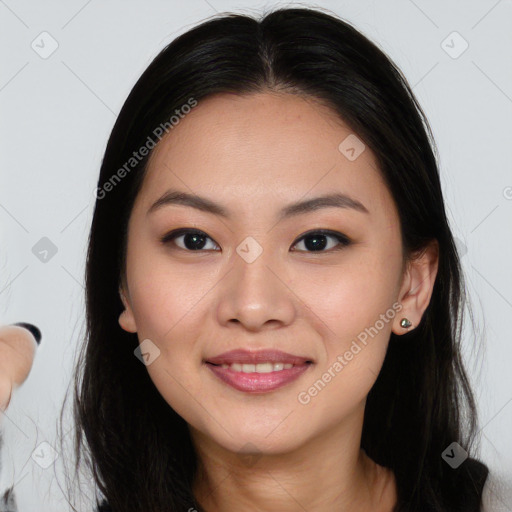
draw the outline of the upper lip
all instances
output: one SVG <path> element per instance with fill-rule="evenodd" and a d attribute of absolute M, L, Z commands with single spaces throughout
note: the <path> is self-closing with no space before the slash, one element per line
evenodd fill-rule
<path fill-rule="evenodd" d="M 312 362 L 311 358 L 299 356 L 272 349 L 266 349 L 255 351 L 250 351 L 243 349 L 236 349 L 218 355 L 214 357 L 207 358 L 206 362 L 211 363 L 216 365 L 238 363 L 245 364 L 255 364 L 267 362 L 299 365 L 308 362 Z"/>

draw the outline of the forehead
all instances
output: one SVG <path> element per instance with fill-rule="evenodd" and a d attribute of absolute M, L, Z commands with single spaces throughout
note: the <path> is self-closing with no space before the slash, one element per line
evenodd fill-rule
<path fill-rule="evenodd" d="M 268 197 L 274 197 L 278 203 L 295 201 L 300 198 L 337 191 L 349 194 L 362 202 L 371 210 L 393 208 L 392 199 L 384 183 L 373 154 L 334 111 L 314 99 L 297 95 L 277 93 L 258 93 L 249 95 L 219 94 L 202 100 L 163 137 L 151 154 L 145 179 L 138 198 L 146 207 L 167 189 L 172 188 L 215 198 L 220 203 L 242 207 L 249 199 L 257 204 L 260 199 L 268 205 Z M 346 153 L 347 148 L 354 147 L 356 153 Z"/>

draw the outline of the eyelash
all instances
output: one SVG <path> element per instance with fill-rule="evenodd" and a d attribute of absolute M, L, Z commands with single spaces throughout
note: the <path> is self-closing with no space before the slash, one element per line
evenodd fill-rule
<path fill-rule="evenodd" d="M 340 250 L 350 245 L 352 242 L 349 238 L 342 234 L 335 231 L 320 229 L 310 231 L 302 235 L 294 244 L 294 246 L 306 238 L 315 235 L 320 235 L 335 238 L 340 244 L 334 248 L 327 250 L 312 251 L 304 250 L 298 252 L 303 252 L 315 254 L 316 253 L 328 253 Z M 211 239 L 206 233 L 195 229 L 183 228 L 169 232 L 160 239 L 161 243 L 165 245 L 179 237 L 188 234 L 196 234 Z M 204 249 L 192 250 L 180 247 L 178 249 L 188 252 L 202 252 L 208 249 Z"/>

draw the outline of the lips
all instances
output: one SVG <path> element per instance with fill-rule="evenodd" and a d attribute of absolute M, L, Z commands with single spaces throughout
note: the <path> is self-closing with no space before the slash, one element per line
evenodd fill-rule
<path fill-rule="evenodd" d="M 290 354 L 278 350 L 268 349 L 254 351 L 250 351 L 242 349 L 236 349 L 221 354 L 214 357 L 208 358 L 205 362 L 215 365 L 230 364 L 236 363 L 245 364 L 255 364 L 268 362 L 275 363 L 293 364 L 294 366 L 303 365 L 307 363 L 313 362 L 311 358 Z"/>
<path fill-rule="evenodd" d="M 314 362 L 311 358 L 287 353 L 279 350 L 267 349 L 254 351 L 235 349 L 205 360 L 207 368 L 222 382 L 239 391 L 250 393 L 263 393 L 272 392 L 292 383 L 311 368 Z M 271 372 L 265 363 L 270 363 L 275 366 Z"/>

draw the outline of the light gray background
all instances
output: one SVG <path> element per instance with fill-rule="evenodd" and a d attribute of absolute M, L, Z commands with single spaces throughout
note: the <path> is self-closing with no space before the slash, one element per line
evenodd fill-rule
<path fill-rule="evenodd" d="M 0 0 L 0 172 L 0 322 L 31 321 L 40 327 L 44 336 L 30 376 L 14 395 L 9 409 L 0 419 L 6 441 L 0 490 L 15 481 L 20 511 L 68 511 L 60 491 L 63 453 L 45 470 L 31 456 L 43 441 L 58 450 L 56 424 L 62 401 L 72 375 L 72 362 L 84 328 L 83 276 L 87 238 L 94 202 L 93 194 L 106 142 L 116 117 L 131 87 L 159 50 L 171 40 L 204 19 L 226 10 L 252 14 L 274 5 L 307 5 L 327 8 L 349 21 L 386 51 L 402 69 L 429 118 L 439 147 L 441 178 L 451 225 L 464 253 L 462 260 L 478 328 L 476 337 L 468 325 L 464 355 L 478 401 L 483 458 L 497 474 L 512 480 L 512 389 L 510 321 L 512 317 L 512 148 L 512 0 L 464 1 L 325 1 L 311 3 L 210 0 L 168 1 L 74 0 L 65 2 Z M 57 253 L 43 263 L 31 250 L 45 236 L 57 247 Z M 47 31 L 59 46 L 49 58 L 42 58 L 30 45 L 51 48 Z M 38 448 L 45 458 L 50 456 L 48 445 Z M 452 33 L 456 31 L 470 46 L 459 56 L 465 42 Z"/>

